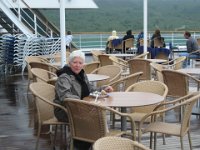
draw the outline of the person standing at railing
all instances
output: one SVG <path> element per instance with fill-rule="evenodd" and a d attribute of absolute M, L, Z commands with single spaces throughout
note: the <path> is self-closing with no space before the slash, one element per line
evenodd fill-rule
<path fill-rule="evenodd" d="M 67 52 L 68 50 L 68 48 L 70 53 L 71 49 L 71 44 L 73 37 L 71 31 L 67 31 L 67 35 L 65 36 L 66 48 Z"/>

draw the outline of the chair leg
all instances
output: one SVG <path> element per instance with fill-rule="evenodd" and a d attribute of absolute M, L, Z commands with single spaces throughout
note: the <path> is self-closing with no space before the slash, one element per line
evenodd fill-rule
<path fill-rule="evenodd" d="M 157 140 L 157 134 L 158 133 L 154 132 L 154 150 L 156 150 L 156 146 L 157 142 L 156 144 Z"/>
<path fill-rule="evenodd" d="M 182 150 L 184 150 L 183 145 L 183 137 L 180 137 L 181 149 Z"/>
<path fill-rule="evenodd" d="M 163 145 L 166 145 L 165 136 L 165 134 L 162 134 L 163 140 Z"/>
<path fill-rule="evenodd" d="M 154 133 L 150 132 L 150 149 L 152 149 L 152 140 L 153 136 L 152 138 L 153 134 Z"/>
<path fill-rule="evenodd" d="M 38 125 L 38 130 L 37 137 L 35 150 L 38 150 L 39 139 L 40 137 L 41 128 L 41 124 Z"/>
<path fill-rule="evenodd" d="M 190 133 L 190 131 L 188 131 L 188 141 L 189 139 L 190 150 L 192 150 L 192 143 Z"/>

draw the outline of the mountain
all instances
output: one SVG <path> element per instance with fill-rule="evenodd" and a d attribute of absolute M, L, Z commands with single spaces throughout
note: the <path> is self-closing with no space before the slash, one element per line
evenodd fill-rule
<path fill-rule="evenodd" d="M 143 0 L 94 0 L 99 8 L 97 9 L 66 9 L 66 30 L 70 30 L 74 32 L 109 32 L 114 29 L 118 31 L 125 31 L 131 29 L 134 31 L 139 31 L 143 29 Z M 199 18 L 200 10 L 199 8 L 200 4 L 200 0 L 148 0 L 148 30 L 154 31 L 157 27 L 163 31 L 188 30 L 199 31 L 200 29 L 200 16 Z M 47 10 L 49 9 L 42 9 L 41 12 L 45 14 L 55 25 L 59 27 L 59 9 Z"/>

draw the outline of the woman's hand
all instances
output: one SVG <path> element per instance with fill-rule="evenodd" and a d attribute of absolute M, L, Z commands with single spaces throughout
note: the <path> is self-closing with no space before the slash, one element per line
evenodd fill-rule
<path fill-rule="evenodd" d="M 108 93 L 113 91 L 113 88 L 110 86 L 108 86 L 103 89 Z"/>

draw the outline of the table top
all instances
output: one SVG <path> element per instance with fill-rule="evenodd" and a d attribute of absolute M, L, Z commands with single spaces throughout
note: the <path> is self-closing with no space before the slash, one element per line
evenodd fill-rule
<path fill-rule="evenodd" d="M 164 99 L 164 97 L 157 94 L 144 92 L 110 92 L 112 93 L 108 93 L 108 97 L 104 98 L 100 98 L 98 99 L 98 103 L 104 106 L 115 107 L 128 107 L 141 106 L 145 106 L 159 103 L 163 101 Z M 83 99 L 90 102 L 94 102 L 94 97 L 89 96 Z"/>
<path fill-rule="evenodd" d="M 110 77 L 106 75 L 96 74 L 87 74 L 88 80 L 91 82 L 100 81 L 105 80 L 110 78 Z"/>
<path fill-rule="evenodd" d="M 121 53 L 118 53 L 114 54 L 106 54 L 110 56 L 123 57 L 131 57 L 135 56 L 135 54 L 131 54 Z"/>
<path fill-rule="evenodd" d="M 168 61 L 164 59 L 146 59 L 148 60 L 155 63 L 162 63 Z"/>
<path fill-rule="evenodd" d="M 176 70 L 184 73 L 192 74 L 197 75 L 199 75 L 200 73 L 200 68 L 183 68 L 178 70 Z"/>

